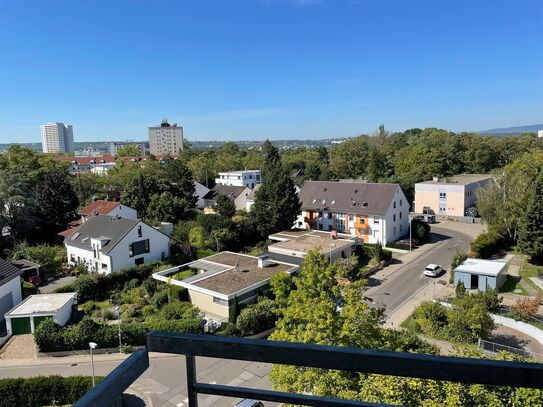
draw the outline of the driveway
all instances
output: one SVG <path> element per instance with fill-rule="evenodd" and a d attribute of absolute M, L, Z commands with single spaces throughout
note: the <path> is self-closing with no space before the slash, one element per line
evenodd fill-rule
<path fill-rule="evenodd" d="M 40 293 L 45 294 L 51 293 L 56 289 L 64 286 L 69 284 L 75 280 L 77 278 L 74 276 L 65 276 L 67 277 L 62 277 L 58 279 L 54 280 L 50 282 L 45 285 L 39 287 Z"/>
<path fill-rule="evenodd" d="M 17 359 L 36 359 L 36 348 L 32 334 L 27 335 L 16 335 L 12 336 L 4 346 L 0 350 L 0 360 Z"/>

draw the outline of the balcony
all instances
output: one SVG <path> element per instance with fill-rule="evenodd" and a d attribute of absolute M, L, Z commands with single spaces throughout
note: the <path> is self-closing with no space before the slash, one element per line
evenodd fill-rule
<path fill-rule="evenodd" d="M 341 347 L 201 335 L 151 332 L 147 338 L 147 349 L 135 352 L 94 388 L 73 405 L 79 407 L 119 405 L 120 396 L 149 365 L 148 351 L 185 355 L 186 361 L 188 400 L 190 407 L 198 407 L 198 394 L 204 394 L 312 406 L 381 406 L 385 407 L 389 405 L 337 399 L 304 394 L 298 394 L 197 382 L 195 357 L 207 357 L 280 364 L 357 372 L 449 381 L 466 383 L 543 389 L 543 364 L 441 356 Z"/>

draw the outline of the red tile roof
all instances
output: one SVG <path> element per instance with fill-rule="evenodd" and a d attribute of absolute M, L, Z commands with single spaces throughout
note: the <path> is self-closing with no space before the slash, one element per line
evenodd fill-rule
<path fill-rule="evenodd" d="M 75 161 L 79 165 L 89 165 L 91 161 L 94 161 L 94 164 L 99 164 L 103 161 L 107 163 L 115 163 L 115 156 L 111 155 L 104 155 L 102 156 L 90 156 L 78 157 L 56 156 L 54 160 L 67 162 L 71 163 Z"/>
<path fill-rule="evenodd" d="M 69 238 L 70 237 L 76 232 L 79 227 L 74 227 L 69 229 L 63 231 L 56 234 L 65 238 Z"/>
<path fill-rule="evenodd" d="M 103 200 L 96 200 L 79 211 L 80 214 L 84 216 L 89 216 L 93 214 L 100 215 L 106 215 L 115 208 L 120 205 L 120 202 L 116 202 Z"/>

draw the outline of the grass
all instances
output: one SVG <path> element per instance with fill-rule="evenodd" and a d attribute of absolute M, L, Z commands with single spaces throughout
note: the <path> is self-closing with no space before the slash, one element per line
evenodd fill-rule
<path fill-rule="evenodd" d="M 185 269 L 180 271 L 176 273 L 172 276 L 173 279 L 178 280 L 183 280 L 190 277 L 194 276 L 196 273 L 193 269 L 187 268 Z"/>
<path fill-rule="evenodd" d="M 521 286 L 520 282 L 521 278 L 516 276 L 506 275 L 506 279 L 504 283 L 500 289 L 499 290 L 500 293 L 513 293 L 523 295 L 525 296 L 528 295 L 525 289 Z"/>
<path fill-rule="evenodd" d="M 532 281 L 530 277 L 538 277 L 539 274 L 543 273 L 543 267 L 534 265 L 528 262 L 525 257 L 521 266 L 520 271 L 520 276 L 525 279 L 526 283 L 530 285 L 533 289 L 537 291 L 538 293 L 543 295 L 543 290 L 536 284 Z"/>
<path fill-rule="evenodd" d="M 401 323 L 400 326 L 405 329 L 414 333 L 420 333 L 420 330 L 418 325 L 413 316 L 413 314 L 411 314 L 408 318 Z"/>

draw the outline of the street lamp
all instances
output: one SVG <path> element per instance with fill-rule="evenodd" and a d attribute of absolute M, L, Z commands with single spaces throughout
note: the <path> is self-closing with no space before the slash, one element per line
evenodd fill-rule
<path fill-rule="evenodd" d="M 95 385 L 95 372 L 93 354 L 93 350 L 97 348 L 98 345 L 94 342 L 90 342 L 88 343 L 90 350 L 91 359 L 92 375 L 92 380 L 93 388 Z"/>
<path fill-rule="evenodd" d="M 119 351 L 121 354 L 122 344 L 121 325 L 120 309 L 119 306 L 116 306 L 115 309 L 117 314 L 118 326 L 118 331 L 119 347 Z"/>

